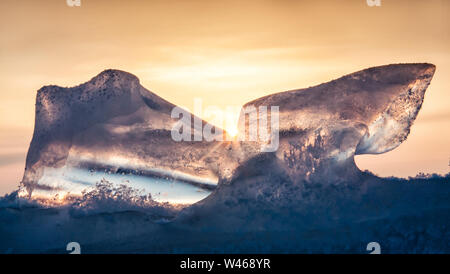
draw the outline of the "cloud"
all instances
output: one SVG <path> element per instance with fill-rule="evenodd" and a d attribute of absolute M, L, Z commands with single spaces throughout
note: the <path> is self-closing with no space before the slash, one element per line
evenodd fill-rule
<path fill-rule="evenodd" d="M 9 165 L 11 164 L 23 162 L 25 159 L 25 155 L 22 153 L 9 153 L 11 154 L 6 154 L 0 155 L 0 166 Z"/>
<path fill-rule="evenodd" d="M 450 112 L 446 113 L 436 113 L 422 116 L 421 118 L 419 115 L 419 120 L 418 118 L 417 122 L 427 122 L 425 123 L 431 122 L 435 122 L 450 121 Z"/>

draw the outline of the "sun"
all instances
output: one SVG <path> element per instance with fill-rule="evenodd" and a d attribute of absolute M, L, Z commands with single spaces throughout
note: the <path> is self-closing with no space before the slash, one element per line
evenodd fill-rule
<path fill-rule="evenodd" d="M 226 128 L 226 131 L 229 136 L 233 138 L 237 136 L 238 135 L 238 131 L 236 127 L 234 126 L 230 126 Z"/>

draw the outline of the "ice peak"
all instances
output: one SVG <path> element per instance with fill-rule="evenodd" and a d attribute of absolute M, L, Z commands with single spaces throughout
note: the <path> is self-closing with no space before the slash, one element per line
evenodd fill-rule
<path fill-rule="evenodd" d="M 134 75 L 125 71 L 114 69 L 106 69 L 93 78 L 94 79 L 100 78 L 101 79 L 107 79 L 122 80 L 126 80 L 135 81 L 133 80 L 139 81 L 139 79 Z"/>
<path fill-rule="evenodd" d="M 91 85 L 97 88 L 106 87 L 111 87 L 109 86 L 117 87 L 125 85 L 134 84 L 139 84 L 139 79 L 134 75 L 130 73 L 124 71 L 113 69 L 108 69 L 103 71 L 99 74 L 86 83 L 87 85 Z"/>

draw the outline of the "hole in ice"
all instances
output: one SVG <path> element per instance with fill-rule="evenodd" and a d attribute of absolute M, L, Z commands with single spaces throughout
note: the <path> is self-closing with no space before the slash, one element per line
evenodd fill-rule
<path fill-rule="evenodd" d="M 215 187 L 215 183 L 203 183 L 193 182 L 167 177 L 161 177 L 142 175 L 125 172 L 121 172 L 120 169 L 116 172 L 112 172 L 107 170 L 92 170 L 65 166 L 61 168 L 46 168 L 43 175 L 39 181 L 39 184 L 48 186 L 53 190 L 34 190 L 33 195 L 48 197 L 53 197 L 58 194 L 63 196 L 68 193 L 76 195 L 85 190 L 89 191 L 95 187 L 96 183 L 104 179 L 116 186 L 125 185 L 134 189 L 141 190 L 143 194 L 151 194 L 153 200 L 160 202 L 166 202 L 174 204 L 191 204 L 206 198 L 212 191 Z"/>

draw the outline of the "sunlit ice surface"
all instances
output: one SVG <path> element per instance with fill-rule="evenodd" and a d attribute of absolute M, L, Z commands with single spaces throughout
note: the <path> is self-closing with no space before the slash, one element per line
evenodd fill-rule
<path fill-rule="evenodd" d="M 42 177 L 38 183 L 49 187 L 46 189 L 36 189 L 33 193 L 33 198 L 44 199 L 55 199 L 63 200 L 69 195 L 79 196 L 83 193 L 94 189 L 97 183 L 104 181 L 111 183 L 115 187 L 123 185 L 133 189 L 138 190 L 141 195 L 151 195 L 152 200 L 162 203 L 181 204 L 192 204 L 205 198 L 210 194 L 214 185 L 213 183 L 205 183 L 203 187 L 201 184 L 193 184 L 189 182 L 167 177 L 155 177 L 129 173 L 121 172 L 114 172 L 107 170 L 101 170 L 87 169 L 65 166 L 61 168 L 46 168 Z"/>

